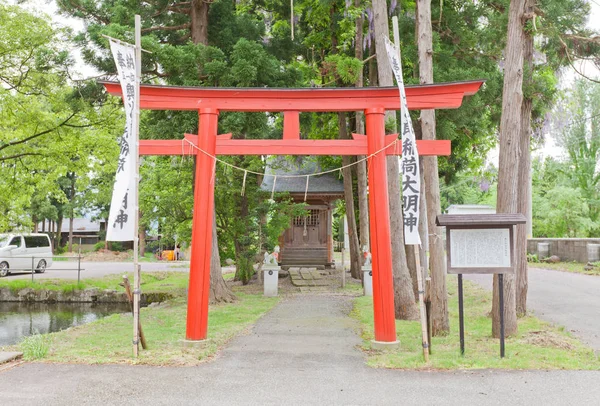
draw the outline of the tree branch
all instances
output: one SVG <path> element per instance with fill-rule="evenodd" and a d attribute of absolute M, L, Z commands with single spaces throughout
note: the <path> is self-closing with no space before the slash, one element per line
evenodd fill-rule
<path fill-rule="evenodd" d="M 76 114 L 74 111 L 70 116 L 66 118 L 63 122 L 54 127 L 32 135 L 23 139 L 16 141 L 9 142 L 0 146 L 0 151 L 6 148 L 25 143 L 31 140 L 54 131 L 58 128 L 62 126 L 67 124 L 69 120 L 71 120 Z"/>
<path fill-rule="evenodd" d="M 141 30 L 142 33 L 146 33 L 156 31 L 173 31 L 185 29 L 191 27 L 191 23 L 188 23 L 177 26 L 173 26 L 165 27 L 158 26 L 149 28 L 146 28 Z"/>
<path fill-rule="evenodd" d="M 29 152 L 27 153 L 23 153 L 12 155 L 13 156 L 0 157 L 0 162 L 7 161 L 7 160 L 16 159 L 26 156 L 41 156 L 44 154 L 38 153 Z"/>

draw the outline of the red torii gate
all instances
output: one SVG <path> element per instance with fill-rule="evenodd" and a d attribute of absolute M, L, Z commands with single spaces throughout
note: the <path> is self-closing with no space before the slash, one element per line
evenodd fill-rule
<path fill-rule="evenodd" d="M 373 280 L 374 326 L 375 342 L 394 343 L 396 339 L 386 161 L 386 155 L 401 155 L 401 146 L 397 134 L 385 135 L 385 110 L 399 110 L 399 88 L 316 88 L 288 89 L 244 88 L 197 88 L 142 85 L 140 91 L 140 108 L 158 110 L 197 110 L 199 114 L 199 136 L 186 134 L 185 139 L 198 147 L 190 153 L 197 155 L 195 182 L 186 340 L 204 340 L 207 336 L 214 199 L 214 156 L 221 155 L 369 155 L 369 201 Z M 300 140 L 299 112 L 335 112 L 364 110 L 366 122 L 366 135 L 353 134 L 353 140 Z M 220 111 L 259 112 L 284 112 L 283 136 L 282 140 L 231 140 L 231 134 L 218 135 L 218 116 Z M 484 81 L 468 81 L 406 87 L 408 109 L 444 109 L 460 107 L 464 96 L 475 94 Z M 139 151 L 140 155 L 183 155 L 182 140 L 141 140 Z M 421 156 L 450 155 L 450 140 L 416 141 Z M 122 96 L 120 84 L 105 82 L 105 87 L 111 95 Z"/>

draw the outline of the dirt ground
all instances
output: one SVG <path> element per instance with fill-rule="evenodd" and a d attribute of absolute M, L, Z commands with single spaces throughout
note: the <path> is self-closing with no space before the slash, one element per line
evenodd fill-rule
<path fill-rule="evenodd" d="M 122 252 L 106 250 L 100 250 L 95 252 L 85 253 L 83 255 L 83 261 L 104 262 L 123 262 L 132 259 L 132 254 L 126 251 Z"/>

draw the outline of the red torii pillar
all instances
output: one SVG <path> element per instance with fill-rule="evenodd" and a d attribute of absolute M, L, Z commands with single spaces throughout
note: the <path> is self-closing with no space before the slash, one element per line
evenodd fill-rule
<path fill-rule="evenodd" d="M 202 340 L 207 337 L 208 317 L 208 309 L 210 290 L 210 275 L 212 244 L 212 235 L 214 204 L 215 160 L 211 157 L 216 155 L 216 145 L 218 121 L 218 113 L 215 109 L 206 108 L 199 110 L 199 134 L 200 134 L 198 147 L 207 153 L 197 154 L 194 195 L 194 209 L 193 213 L 189 285 L 188 290 L 188 308 L 186 326 L 186 340 Z"/>
<path fill-rule="evenodd" d="M 199 113 L 199 136 L 186 135 L 185 139 L 203 151 L 192 151 L 197 157 L 195 182 L 190 274 L 186 338 L 193 341 L 204 340 L 207 336 L 214 201 L 215 155 L 369 155 L 369 181 L 370 227 L 372 247 L 373 275 L 374 329 L 375 341 L 383 343 L 396 343 L 386 160 L 386 155 L 400 155 L 401 147 L 397 134 L 385 135 L 384 111 L 399 109 L 398 88 L 321 89 L 234 89 L 188 88 L 146 85 L 141 87 L 141 108 L 161 110 L 193 110 Z M 299 140 L 299 112 L 356 111 L 365 110 L 367 137 L 353 134 L 353 140 Z M 231 140 L 231 134 L 217 136 L 219 110 L 253 112 L 284 111 L 284 133 L 282 140 Z M 470 81 L 412 87 L 407 87 L 408 109 L 458 108 L 464 96 L 476 93 L 483 81 Z M 184 155 L 183 141 L 163 140 L 142 140 L 140 144 L 140 155 Z M 421 156 L 450 155 L 450 141 L 418 141 L 417 147 Z M 119 83 L 103 83 L 112 95 L 122 95 Z"/>

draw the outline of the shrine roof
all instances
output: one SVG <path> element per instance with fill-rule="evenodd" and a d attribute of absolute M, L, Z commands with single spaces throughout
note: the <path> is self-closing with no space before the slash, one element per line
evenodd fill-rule
<path fill-rule="evenodd" d="M 188 87 L 153 85 L 140 85 L 140 105 L 142 109 L 165 110 L 195 110 L 210 108 L 222 111 L 267 111 L 271 112 L 286 111 L 354 111 L 377 107 L 392 110 L 399 110 L 399 91 L 397 87 L 329 88 L 228 88 Z M 484 80 L 451 82 L 421 85 L 406 85 L 408 109 L 444 109 L 460 107 L 463 97 L 475 94 L 483 84 Z M 121 96 L 121 88 L 119 82 L 101 82 L 109 93 L 116 96 Z"/>
<path fill-rule="evenodd" d="M 316 159 L 307 157 L 298 157 L 290 158 L 275 156 L 269 158 L 269 162 L 266 167 L 265 176 L 261 185 L 261 189 L 269 192 L 273 190 L 274 176 L 266 176 L 269 175 L 278 175 L 277 179 L 275 183 L 275 192 L 301 193 L 304 194 L 306 189 L 306 177 L 304 176 L 290 178 L 282 177 L 282 175 L 308 175 L 322 171 Z M 310 176 L 308 191 L 309 194 L 338 194 L 342 195 L 344 191 L 343 182 L 338 178 L 337 173 L 329 173 L 317 176 Z"/>

